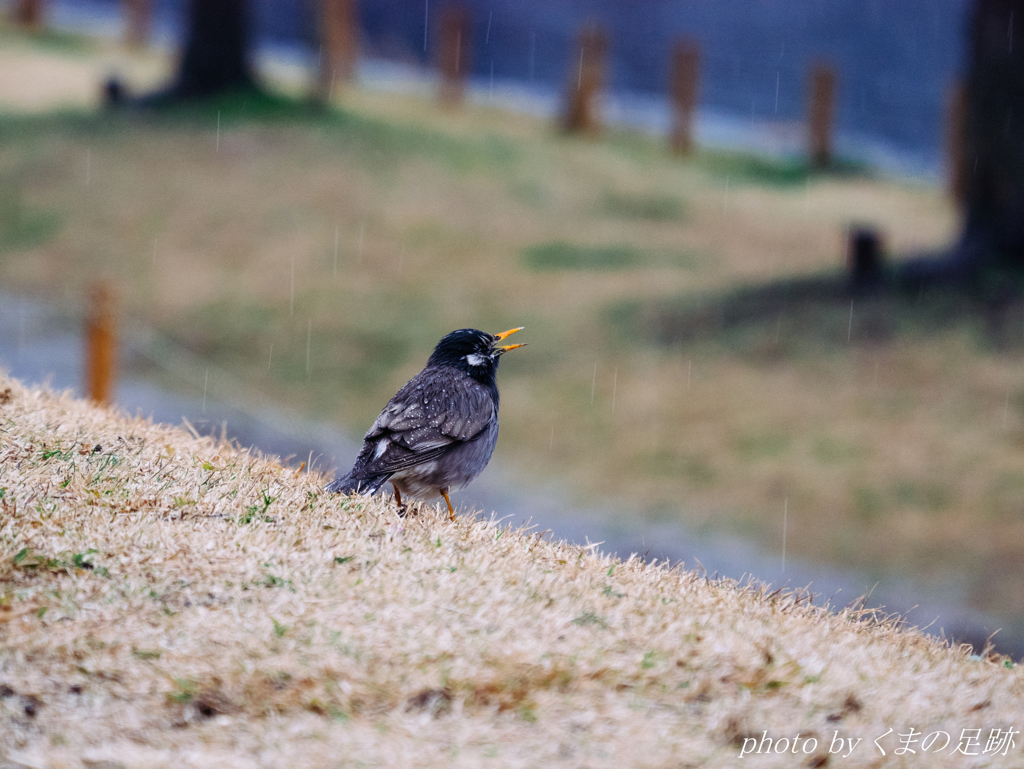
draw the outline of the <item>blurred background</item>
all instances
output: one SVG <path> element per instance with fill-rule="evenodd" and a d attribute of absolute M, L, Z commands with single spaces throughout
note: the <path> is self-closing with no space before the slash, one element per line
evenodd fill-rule
<path fill-rule="evenodd" d="M 528 348 L 502 361 L 502 436 L 490 468 L 457 498 L 463 506 L 627 556 L 632 552 L 723 576 L 809 590 L 841 607 L 861 598 L 949 638 L 1024 656 L 1024 314 L 1019 278 L 1020 143 L 1010 109 L 1022 92 L 1016 0 L 785 0 L 526 2 L 522 0 L 7 0 L 0 38 L 0 367 L 24 381 L 49 383 L 154 419 L 219 434 L 329 474 L 349 467 L 363 433 L 389 397 L 422 367 L 435 342 L 451 329 L 523 327 Z"/>

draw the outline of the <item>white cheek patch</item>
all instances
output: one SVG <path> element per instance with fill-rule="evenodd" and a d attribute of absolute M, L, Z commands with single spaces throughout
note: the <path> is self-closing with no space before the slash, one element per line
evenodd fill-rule
<path fill-rule="evenodd" d="M 477 367 L 485 365 L 489 358 L 476 353 L 470 353 L 465 357 L 468 364 L 471 366 Z"/>

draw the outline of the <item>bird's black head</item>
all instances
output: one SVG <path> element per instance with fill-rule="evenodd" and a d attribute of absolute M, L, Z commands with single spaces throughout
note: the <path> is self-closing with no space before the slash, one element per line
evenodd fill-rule
<path fill-rule="evenodd" d="M 483 383 L 489 385 L 493 384 L 500 356 L 508 351 L 525 345 L 521 344 L 509 345 L 497 345 L 501 340 L 521 329 L 517 328 L 494 335 L 474 329 L 460 329 L 447 334 L 436 346 L 428 362 L 427 366 L 447 366 L 459 369 Z"/>

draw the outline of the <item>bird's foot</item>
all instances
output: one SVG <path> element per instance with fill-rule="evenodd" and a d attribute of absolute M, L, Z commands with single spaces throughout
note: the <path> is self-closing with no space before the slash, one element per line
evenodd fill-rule
<path fill-rule="evenodd" d="M 447 505 L 447 509 L 449 514 L 450 521 L 455 523 L 456 519 L 454 512 L 448 493 L 448 489 L 440 489 L 440 493 L 441 493 Z"/>
<path fill-rule="evenodd" d="M 405 517 L 407 512 L 407 507 L 402 498 L 397 486 L 393 486 L 394 498 L 396 503 L 398 515 L 401 517 Z"/>

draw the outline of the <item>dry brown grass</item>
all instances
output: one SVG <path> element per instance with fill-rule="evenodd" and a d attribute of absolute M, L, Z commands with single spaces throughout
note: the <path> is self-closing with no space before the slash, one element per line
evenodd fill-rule
<path fill-rule="evenodd" d="M 628 496 L 630 504 L 696 525 L 728 529 L 782 549 L 782 507 L 788 503 L 790 555 L 872 569 L 951 572 L 969 591 L 973 605 L 1007 618 L 1024 613 L 1021 492 L 1024 488 L 1024 388 L 1020 381 L 1021 349 L 995 349 L 970 325 L 849 345 L 844 337 L 804 346 L 786 325 L 777 346 L 774 320 L 765 321 L 764 344 L 742 349 L 723 339 L 664 349 L 632 335 L 613 319 L 622 304 L 707 296 L 738 284 L 828 269 L 841 263 L 843 233 L 852 220 L 881 226 L 894 253 L 941 245 L 956 231 L 956 216 L 937 190 L 882 179 L 818 176 L 798 185 L 772 184 L 750 172 L 749 160 L 704 153 L 691 162 L 673 161 L 651 140 L 614 134 L 599 143 L 560 138 L 544 122 L 478 106 L 453 114 L 423 99 L 352 90 L 340 96 L 335 115 L 247 120 L 226 104 L 218 145 L 215 108 L 165 120 L 70 117 L 5 122 L 0 152 L 0 211 L 19 211 L 25 234 L 0 254 L 0 278 L 6 287 L 77 304 L 97 274 L 117 281 L 127 322 L 154 325 L 229 373 L 263 401 L 280 402 L 360 434 L 388 396 L 421 367 L 434 342 L 452 328 L 528 326 L 529 349 L 502 367 L 503 417 L 498 457 L 534 484 L 565 483 L 580 503 Z M 628 245 L 643 257 L 629 270 L 533 270 L 524 257 L 532 247 L 558 242 L 581 246 Z M 32 221 L 55 222 L 48 237 L 32 237 Z M 307 332 L 311 340 L 311 371 L 306 375 Z"/>
<path fill-rule="evenodd" d="M 898 766 L 1013 766 L 1021 760 L 1020 740 L 1007 757 L 980 753 L 992 729 L 1024 728 L 1024 670 L 1002 658 L 983 659 L 855 610 L 827 611 L 794 594 L 773 593 L 637 560 L 616 560 L 485 517 L 462 516 L 454 525 L 434 506 L 401 520 L 385 499 L 343 499 L 321 493 L 324 477 L 299 473 L 235 447 L 99 409 L 79 401 L 0 378 L 0 757 L 31 767 L 311 766 L 535 766 L 600 767 L 737 766 L 746 740 L 760 737 L 817 739 L 810 754 L 750 758 L 759 766 L 878 766 L 881 755 L 871 741 L 893 729 L 880 743 L 892 759 L 898 732 L 983 730 L 977 758 L 938 753 L 903 757 Z M 827 755 L 835 735 L 863 740 L 848 759 Z"/>

